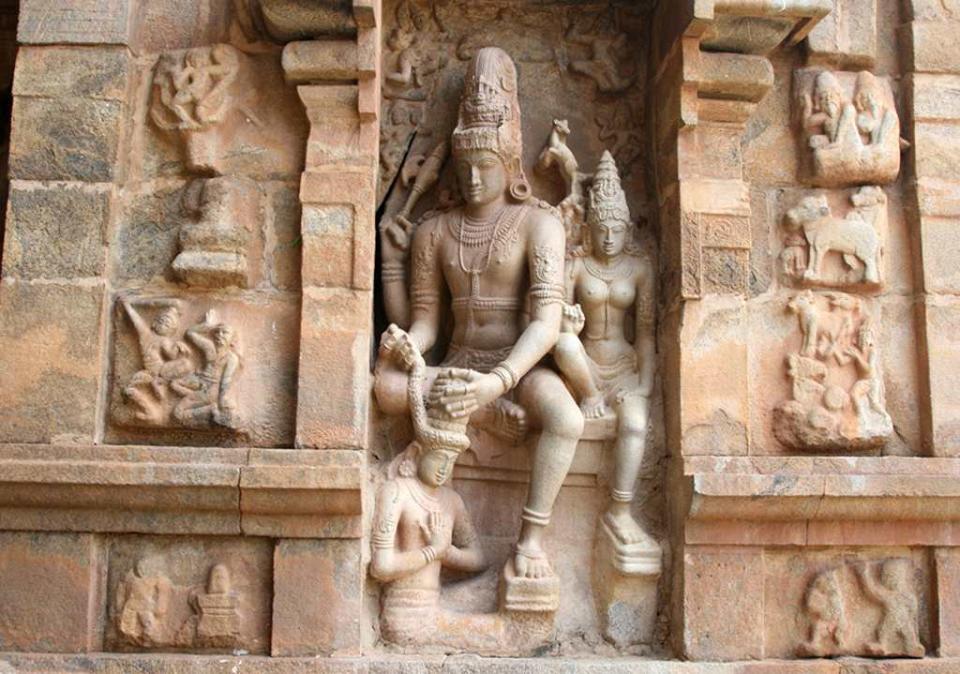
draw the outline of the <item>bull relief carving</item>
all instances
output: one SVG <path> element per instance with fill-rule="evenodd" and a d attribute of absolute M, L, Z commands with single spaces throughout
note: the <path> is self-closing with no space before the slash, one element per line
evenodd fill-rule
<path fill-rule="evenodd" d="M 181 587 L 174 584 L 164 572 L 158 558 L 142 557 L 125 575 L 118 585 L 114 599 L 114 624 L 120 638 L 128 644 L 144 648 L 173 647 L 192 649 L 229 649 L 239 645 L 240 633 L 239 595 L 232 589 L 230 570 L 223 564 L 215 564 L 210 568 L 206 587 Z"/>
<path fill-rule="evenodd" d="M 813 578 L 805 594 L 803 610 L 809 624 L 808 638 L 797 646 L 797 654 L 802 657 L 830 657 L 844 655 L 883 657 L 924 657 L 925 651 L 918 634 L 919 602 L 913 579 L 913 564 L 909 558 L 893 558 L 884 560 L 855 562 L 822 571 Z M 859 628 L 868 623 L 868 631 L 865 635 Z M 869 620 L 870 615 L 878 615 L 874 620 Z"/>
<path fill-rule="evenodd" d="M 810 176 L 814 184 L 826 187 L 872 184 L 882 185 L 896 180 L 900 169 L 900 152 L 908 145 L 900 136 L 900 124 L 889 83 L 866 71 L 855 73 L 836 73 L 824 70 L 800 70 L 796 75 L 798 114 L 809 161 Z"/>
<path fill-rule="evenodd" d="M 781 260 L 785 277 L 796 285 L 844 288 L 878 289 L 882 282 L 882 255 L 887 222 L 887 200 L 882 188 L 877 186 L 865 186 L 854 191 L 849 198 L 850 208 L 843 216 L 835 215 L 825 195 L 820 194 L 805 196 L 784 215 L 783 226 L 785 237 Z"/>
<path fill-rule="evenodd" d="M 123 420 L 135 425 L 171 428 L 209 429 L 216 428 L 238 431 L 242 426 L 232 393 L 240 373 L 242 361 L 238 352 L 236 331 L 234 327 L 219 320 L 214 311 L 208 311 L 200 322 L 181 332 L 182 301 L 169 299 L 145 299 L 137 301 L 123 297 L 117 304 L 136 331 L 142 367 L 123 384 Z"/>
<path fill-rule="evenodd" d="M 249 82 L 247 57 L 227 44 L 218 45 L 162 54 L 154 72 L 154 94 L 150 112 L 151 119 L 160 130 L 173 135 L 183 141 L 187 169 L 195 178 L 185 191 L 183 207 L 184 217 L 179 238 L 180 252 L 172 263 L 172 269 L 178 278 L 192 285 L 205 287 L 246 286 L 248 281 L 246 249 L 258 212 L 258 192 L 250 180 L 223 176 L 220 157 L 226 142 L 235 131 L 238 115 L 260 124 L 249 105 L 256 88 Z"/>
<path fill-rule="evenodd" d="M 786 446 L 796 450 L 838 452 L 875 449 L 884 445 L 893 433 L 892 421 L 885 408 L 885 392 L 875 328 L 863 298 L 837 292 L 819 293 L 808 290 L 795 295 L 786 308 L 797 317 L 802 338 L 799 350 L 786 356 L 786 369 L 791 382 L 791 398 L 774 408 L 773 422 L 775 436 Z"/>

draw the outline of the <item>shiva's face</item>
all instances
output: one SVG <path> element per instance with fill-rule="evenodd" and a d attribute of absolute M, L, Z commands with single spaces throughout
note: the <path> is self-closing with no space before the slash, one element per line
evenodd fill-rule
<path fill-rule="evenodd" d="M 506 167 L 500 157 L 495 153 L 489 150 L 468 150 L 457 153 L 455 160 L 456 170 L 460 190 L 464 199 L 469 206 L 483 206 L 491 203 L 504 196 L 508 183 Z"/>

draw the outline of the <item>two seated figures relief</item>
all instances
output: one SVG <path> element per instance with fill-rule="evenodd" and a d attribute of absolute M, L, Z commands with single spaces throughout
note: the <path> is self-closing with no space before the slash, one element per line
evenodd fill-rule
<path fill-rule="evenodd" d="M 601 422 L 615 430 L 611 501 L 598 526 L 615 553 L 609 557 L 622 574 L 658 575 L 662 549 L 632 517 L 630 508 L 644 451 L 649 402 L 655 371 L 653 269 L 634 247 L 630 215 L 614 159 L 606 152 L 593 176 L 583 175 L 565 141 L 570 129 L 558 119 L 539 168 L 558 168 L 566 179 L 567 195 L 559 210 L 533 197 L 523 166 L 517 71 L 511 58 L 499 47 L 478 49 L 468 67 L 450 148 L 463 204 L 424 216 L 417 225 L 408 219 L 415 201 L 436 181 L 447 150 L 443 142 L 423 163 L 402 213 L 381 223 L 382 275 L 387 316 L 393 324 L 382 337 L 376 368 L 375 394 L 384 413 L 411 416 L 415 439 L 393 462 L 379 491 L 372 538 L 371 575 L 385 583 L 381 619 L 384 638 L 397 644 L 434 644 L 483 652 L 532 649 L 549 637 L 561 586 L 544 544 L 545 531 L 587 423 Z M 501 574 L 498 613 L 457 613 L 440 607 L 441 568 L 471 575 L 489 566 L 462 498 L 447 485 L 458 457 L 472 445 L 468 427 L 480 427 L 500 437 L 506 452 L 527 451 L 519 444 L 529 435 L 532 447 L 529 485 L 517 540 Z M 437 366 L 427 365 L 423 355 L 433 353 L 450 315 L 453 333 Z M 578 236 L 566 236 L 574 225 Z"/>

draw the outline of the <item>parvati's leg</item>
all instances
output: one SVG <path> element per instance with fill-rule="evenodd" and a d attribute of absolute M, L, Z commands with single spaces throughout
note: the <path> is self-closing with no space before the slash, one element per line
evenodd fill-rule
<path fill-rule="evenodd" d="M 522 515 L 522 523 L 515 560 L 517 575 L 526 577 L 539 577 L 553 573 L 542 547 L 543 531 L 549 521 L 553 506 L 573 459 L 578 441 L 583 431 L 583 415 L 557 373 L 538 367 L 525 377 L 518 390 L 519 401 L 527 411 L 533 424 L 542 430 L 535 449 L 527 502 Z"/>
<path fill-rule="evenodd" d="M 577 336 L 571 333 L 561 333 L 555 346 L 553 352 L 554 361 L 567 382 L 571 385 L 580 403 L 581 410 L 587 418 L 599 418 L 607 412 L 603 397 L 594 380 L 587 359 L 588 357 L 580 340 Z"/>
<path fill-rule="evenodd" d="M 647 397 L 636 394 L 627 394 L 618 406 L 618 433 L 614 448 L 614 470 L 611 483 L 611 501 L 604 519 L 616 536 L 625 544 L 641 542 L 647 537 L 631 515 L 631 506 L 634 498 L 637 476 L 644 458 L 649 402 Z"/>

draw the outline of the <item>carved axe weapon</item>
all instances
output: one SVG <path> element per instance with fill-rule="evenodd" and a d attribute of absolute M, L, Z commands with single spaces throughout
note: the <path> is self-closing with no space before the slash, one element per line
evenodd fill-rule
<path fill-rule="evenodd" d="M 423 161 L 418 171 L 409 195 L 399 217 L 407 219 L 421 196 L 435 185 L 438 179 L 448 151 L 448 144 L 442 140 Z"/>

